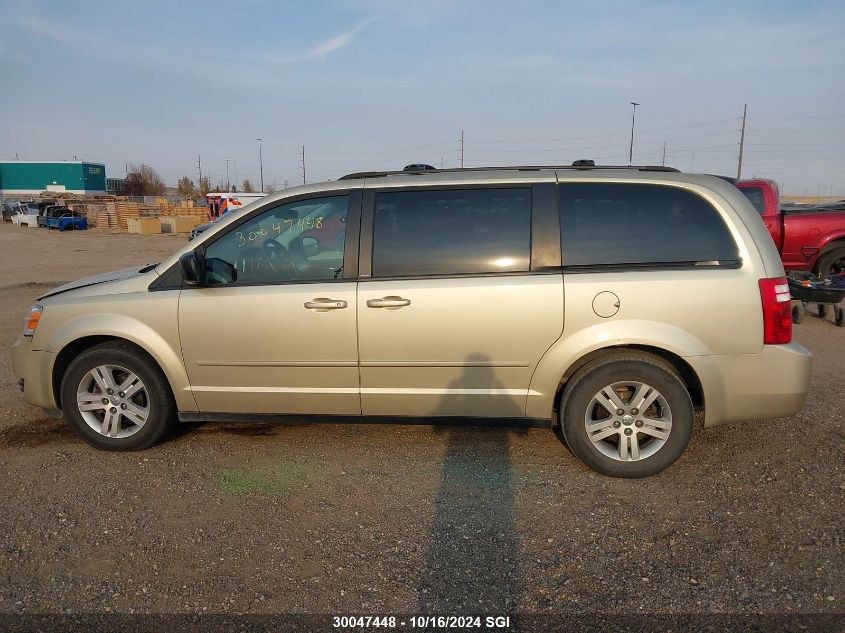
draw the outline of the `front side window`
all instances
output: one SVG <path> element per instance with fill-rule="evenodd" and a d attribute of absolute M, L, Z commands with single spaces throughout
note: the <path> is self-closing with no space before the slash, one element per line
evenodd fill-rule
<path fill-rule="evenodd" d="M 573 183 L 560 186 L 561 240 L 563 263 L 566 267 L 583 266 L 681 264 L 738 262 L 740 258 L 736 245 L 726 225 L 715 208 L 701 196 L 681 188 L 646 184 L 600 183 Z"/>
<path fill-rule="evenodd" d="M 329 280 L 341 278 L 342 272 L 348 202 L 348 196 L 334 196 L 303 200 L 274 207 L 234 227 L 207 248 L 205 254 L 204 285 L 233 284 L 253 284 Z"/>
<path fill-rule="evenodd" d="M 528 271 L 530 260 L 531 193 L 529 188 L 486 188 L 381 192 L 375 196 L 372 269 L 374 277 L 464 274 Z"/>

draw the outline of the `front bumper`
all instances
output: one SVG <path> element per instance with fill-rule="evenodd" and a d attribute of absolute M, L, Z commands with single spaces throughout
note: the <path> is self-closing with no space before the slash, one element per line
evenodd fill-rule
<path fill-rule="evenodd" d="M 684 357 L 700 377 L 704 393 L 705 415 L 705 426 L 714 426 L 729 422 L 784 417 L 797 414 L 803 407 L 810 385 L 812 354 L 797 342 L 784 345 L 766 345 L 759 354 L 718 355 Z"/>
<path fill-rule="evenodd" d="M 52 372 L 56 354 L 44 351 L 35 351 L 31 349 L 31 338 L 20 335 L 11 347 L 13 371 L 16 378 L 23 381 L 23 397 L 27 403 L 44 409 L 49 413 L 54 413 L 60 410 L 53 393 Z"/>

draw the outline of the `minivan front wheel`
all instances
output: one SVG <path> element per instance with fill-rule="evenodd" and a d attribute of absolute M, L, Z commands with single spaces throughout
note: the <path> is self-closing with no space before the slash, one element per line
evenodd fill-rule
<path fill-rule="evenodd" d="M 692 433 L 694 412 L 689 393 L 674 369 L 660 359 L 648 356 L 624 355 L 602 359 L 586 366 L 572 378 L 564 393 L 561 424 L 565 440 L 575 455 L 588 466 L 608 476 L 635 478 L 657 473 L 674 463 L 686 448 Z"/>
<path fill-rule="evenodd" d="M 85 441 L 101 449 L 121 451 L 141 450 L 154 444 L 163 436 L 175 418 L 175 404 L 167 382 L 158 366 L 141 350 L 128 343 L 110 342 L 91 348 L 72 361 L 63 378 L 61 392 L 63 410 L 73 428 Z"/>

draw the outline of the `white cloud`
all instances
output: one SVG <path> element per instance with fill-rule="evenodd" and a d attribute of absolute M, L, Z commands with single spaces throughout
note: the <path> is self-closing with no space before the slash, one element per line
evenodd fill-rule
<path fill-rule="evenodd" d="M 284 65 L 299 62 L 322 59 L 329 55 L 349 46 L 354 40 L 358 33 L 381 16 L 374 15 L 359 23 L 351 29 L 340 33 L 321 41 L 302 53 L 285 56 L 266 55 L 262 56 L 253 56 L 259 61 L 279 65 Z"/>

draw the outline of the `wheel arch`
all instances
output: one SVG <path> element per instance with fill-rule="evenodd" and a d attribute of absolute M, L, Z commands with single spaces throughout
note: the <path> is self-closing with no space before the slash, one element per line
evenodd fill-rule
<path fill-rule="evenodd" d="M 824 237 L 820 244 L 819 251 L 814 255 L 811 268 L 817 275 L 821 273 L 820 266 L 821 261 L 829 254 L 834 251 L 845 249 L 845 233 L 838 232 Z"/>
<path fill-rule="evenodd" d="M 87 350 L 95 346 L 109 342 L 120 342 L 128 345 L 151 361 L 162 373 L 178 405 L 178 393 L 171 378 L 162 363 L 150 351 L 136 341 L 116 335 L 90 335 L 80 337 L 67 342 L 56 355 L 51 372 L 51 381 L 54 398 L 59 410 L 62 410 L 61 387 L 64 376 L 74 359 Z"/>
<path fill-rule="evenodd" d="M 675 353 L 660 347 L 642 344 L 623 344 L 604 347 L 594 350 L 583 355 L 570 364 L 561 377 L 555 391 L 554 400 L 553 424 L 558 424 L 558 417 L 555 413 L 561 409 L 561 400 L 566 386 L 570 379 L 589 363 L 610 356 L 626 352 L 631 352 L 641 355 L 650 355 L 667 363 L 674 368 L 689 394 L 694 407 L 702 409 L 705 405 L 704 391 L 700 377 L 689 363 L 680 356 Z"/>

